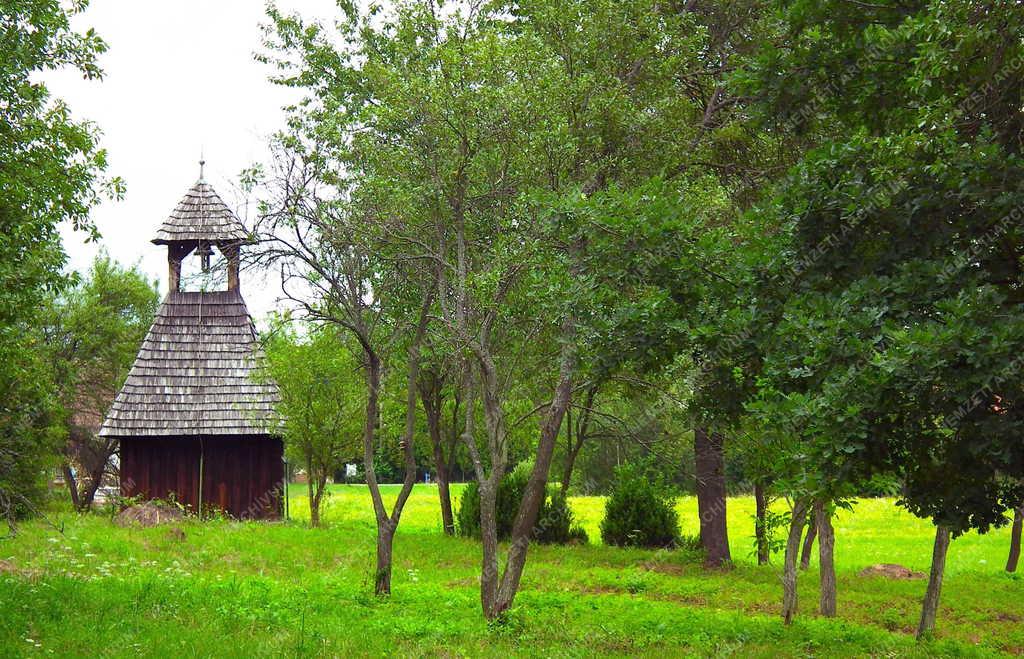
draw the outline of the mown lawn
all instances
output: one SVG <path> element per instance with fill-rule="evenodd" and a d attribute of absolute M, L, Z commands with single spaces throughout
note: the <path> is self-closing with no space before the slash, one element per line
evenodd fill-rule
<path fill-rule="evenodd" d="M 479 546 L 475 541 L 442 536 L 434 487 L 420 485 L 409 502 L 395 546 L 394 595 L 385 601 L 371 596 L 374 530 L 368 495 L 361 486 L 335 486 L 326 505 L 326 529 L 307 529 L 301 486 L 291 488 L 292 521 L 284 523 L 186 522 L 184 541 L 165 528 L 118 528 L 101 515 L 54 514 L 64 526 L 63 536 L 41 521 L 23 523 L 17 537 L 0 542 L 0 656 L 290 656 L 358 654 L 586 656 L 595 653 L 727 656 L 987 655 L 1024 652 L 1024 579 L 1003 573 L 1008 531 L 959 538 L 951 548 L 937 639 L 922 645 L 912 639 L 925 582 L 860 578 L 856 572 L 871 563 L 896 562 L 925 572 L 930 554 L 932 528 L 883 500 L 866 500 L 836 522 L 840 617 L 832 621 L 816 617 L 817 575 L 813 566 L 800 585 L 802 611 L 797 623 L 785 629 L 776 614 L 781 593 L 778 566 L 757 567 L 749 557 L 753 502 L 750 498 L 730 499 L 731 542 L 736 565 L 731 571 L 707 573 L 693 554 L 618 549 L 599 545 L 598 525 L 604 508 L 601 498 L 574 498 L 571 505 L 592 536 L 590 546 L 533 547 L 516 609 L 505 624 L 488 627 L 480 616 L 477 585 Z M 685 497 L 679 504 L 684 533 L 696 533 L 696 501 Z"/>

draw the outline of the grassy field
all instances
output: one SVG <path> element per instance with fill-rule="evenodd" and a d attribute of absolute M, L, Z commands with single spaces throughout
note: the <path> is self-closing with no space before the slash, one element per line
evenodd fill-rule
<path fill-rule="evenodd" d="M 292 486 L 292 521 L 284 523 L 185 522 L 184 539 L 165 528 L 118 528 L 101 515 L 54 514 L 64 526 L 63 536 L 39 520 L 23 524 L 17 537 L 0 541 L 0 656 L 308 656 L 353 654 L 586 656 L 594 653 L 717 656 L 950 656 L 1024 653 L 1024 579 L 1003 573 L 1008 531 L 959 538 L 951 547 L 936 640 L 920 645 L 912 639 L 925 582 L 861 578 L 856 572 L 871 563 L 892 562 L 927 571 L 933 529 L 884 500 L 866 500 L 836 521 L 840 618 L 829 620 L 816 617 L 817 574 L 813 565 L 800 584 L 801 614 L 795 625 L 785 629 L 777 616 L 781 594 L 778 566 L 757 567 L 750 558 L 753 500 L 730 499 L 730 538 L 736 566 L 730 572 L 704 572 L 696 555 L 601 547 L 597 530 L 604 502 L 596 497 L 574 498 L 570 504 L 591 535 L 590 546 L 532 548 L 516 609 L 505 624 L 489 627 L 480 616 L 477 583 L 480 549 L 476 541 L 442 536 L 434 487 L 418 486 L 406 510 L 395 546 L 394 595 L 385 601 L 371 596 L 374 529 L 367 492 L 361 486 L 335 486 L 326 504 L 326 529 L 306 529 L 302 487 Z M 696 533 L 696 501 L 686 497 L 678 502 L 685 533 Z"/>

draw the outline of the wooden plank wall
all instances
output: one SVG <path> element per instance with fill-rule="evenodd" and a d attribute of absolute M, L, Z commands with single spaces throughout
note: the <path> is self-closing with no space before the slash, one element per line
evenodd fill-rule
<path fill-rule="evenodd" d="M 174 499 L 193 510 L 197 509 L 198 500 L 200 453 L 203 457 L 203 512 L 217 508 L 237 518 L 267 519 L 280 517 L 282 509 L 284 468 L 282 460 L 283 443 L 275 437 L 208 437 L 126 438 L 121 440 L 120 454 L 122 495 L 128 497 L 139 496 L 144 499 Z"/>

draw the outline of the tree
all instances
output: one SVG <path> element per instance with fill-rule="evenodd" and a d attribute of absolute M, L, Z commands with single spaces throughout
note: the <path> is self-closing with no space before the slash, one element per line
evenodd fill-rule
<path fill-rule="evenodd" d="M 1011 573 L 1016 571 L 1021 551 L 1021 543 L 1022 527 L 1024 527 L 1024 506 L 1018 506 L 1015 510 L 1011 530 L 1011 542 L 1006 565 L 1006 571 Z"/>
<path fill-rule="evenodd" d="M 607 335 L 612 337 L 600 359 L 604 368 L 613 371 L 625 364 L 654 374 L 685 359 L 689 364 L 686 385 L 693 432 L 701 526 L 708 567 L 724 565 L 729 559 L 724 472 L 725 437 L 737 428 L 743 399 L 733 384 L 733 367 L 739 367 L 723 344 L 738 340 L 734 333 L 745 285 L 752 280 L 746 253 L 738 252 L 740 213 L 757 199 L 766 183 L 775 179 L 797 151 L 788 149 L 789 131 L 762 131 L 750 120 L 749 99 L 732 91 L 730 77 L 771 27 L 759 3 L 738 2 L 715 5 L 692 3 L 647 6 L 644 11 L 663 23 L 656 28 L 674 45 L 672 52 L 657 59 L 659 66 L 652 72 L 647 57 L 631 60 L 647 79 L 641 89 L 654 95 L 642 97 L 655 108 L 672 107 L 671 113 L 634 108 L 640 117 L 652 112 L 676 139 L 675 146 L 648 143 L 634 135 L 631 139 L 649 148 L 643 156 L 622 157 L 621 162 L 634 167 L 628 182 L 617 180 L 602 195 L 596 231 L 589 238 L 588 248 L 601 258 L 591 258 L 601 280 L 615 285 L 627 302 L 617 305 Z M 658 86 L 658 79 L 682 84 Z"/>
<path fill-rule="evenodd" d="M 718 314 L 723 285 L 736 286 L 724 273 L 734 254 L 730 222 L 753 197 L 750 186 L 774 171 L 776 137 L 744 133 L 741 99 L 726 93 L 726 78 L 760 26 L 757 3 L 735 3 L 721 9 L 638 0 L 537 1 L 501 3 L 398 2 L 387 11 L 375 5 L 364 15 L 347 5 L 335 32 L 272 11 L 271 60 L 282 72 L 280 80 L 307 93 L 291 119 L 310 142 L 323 143 L 345 176 L 335 174 L 338 194 L 362 206 L 364 229 L 386 237 L 394 256 L 432 272 L 437 286 L 436 324 L 430 328 L 457 359 L 465 420 L 463 435 L 480 487 L 483 536 L 482 605 L 487 617 L 498 617 L 512 604 L 525 561 L 530 528 L 535 522 L 562 418 L 581 378 L 615 370 L 625 362 L 666 364 L 680 355 L 693 356 L 698 374 L 714 361 L 701 334 Z M 508 417 L 523 371 L 552 386 L 533 387 L 534 411 L 544 415 L 535 446 L 535 467 L 502 574 L 489 514 L 512 447 Z M 727 539 L 708 530 L 711 563 L 727 560 Z M 694 424 L 703 427 L 727 416 L 694 407 Z M 714 487 L 714 521 L 725 520 L 724 487 Z M 482 422 L 480 447 L 475 434 L 478 408 Z"/>
<path fill-rule="evenodd" d="M 456 448 L 461 432 L 460 426 L 461 417 L 459 388 L 445 381 L 450 379 L 453 371 L 451 364 L 437 360 L 420 370 L 420 378 L 417 384 L 421 402 L 426 419 L 438 489 L 443 528 L 446 535 L 455 535 L 455 522 L 450 491 L 450 478 L 455 465 Z M 446 427 L 444 419 L 446 392 L 450 392 L 451 404 L 450 419 Z"/>
<path fill-rule="evenodd" d="M 284 422 L 282 430 L 286 453 L 294 462 L 306 467 L 311 527 L 319 526 L 322 501 L 328 479 L 347 457 L 357 455 L 361 428 L 360 411 L 363 404 L 358 363 L 336 329 L 330 326 L 309 327 L 309 333 L 301 337 L 288 327 L 286 319 L 278 319 L 266 342 L 267 376 L 276 383 L 282 397 L 277 409 Z"/>
<path fill-rule="evenodd" d="M 135 267 L 125 269 L 102 252 L 94 261 L 85 279 L 50 301 L 46 314 L 43 331 L 62 409 L 63 423 L 67 437 L 62 468 L 73 506 L 79 510 L 88 510 L 118 445 L 117 440 L 97 436 L 103 419 L 124 381 L 155 315 L 160 300 L 155 282 L 151 282 Z"/>
<path fill-rule="evenodd" d="M 70 281 L 63 271 L 65 259 L 57 227 L 65 222 L 95 239 L 95 230 L 87 216 L 105 189 L 116 197 L 122 189 L 118 178 L 104 182 L 100 177 L 106 166 L 106 154 L 97 146 L 97 131 L 90 123 L 72 121 L 68 107 L 50 96 L 38 73 L 70 66 L 92 80 L 102 76 L 95 58 L 107 47 L 91 30 L 81 34 L 71 29 L 70 19 L 85 3 L 69 10 L 55 0 L 25 0 L 5 3 L 0 8 L 0 158 L 0 224 L 4 238 L 0 243 L 0 474 L 1 515 L 25 514 L 38 498 L 43 468 L 53 462 L 61 439 L 54 391 L 37 327 L 44 300 Z"/>
<path fill-rule="evenodd" d="M 418 271 L 395 267 L 387 252 L 388 244 L 366 219 L 371 210 L 349 196 L 335 194 L 341 183 L 339 161 L 312 135 L 298 131 L 276 135 L 272 143 L 275 156 L 272 173 L 268 177 L 258 169 L 245 173 L 246 186 L 262 184 L 265 197 L 260 203 L 256 230 L 261 246 L 250 255 L 254 266 L 280 268 L 282 294 L 295 303 L 309 321 L 333 324 L 346 333 L 359 348 L 365 387 L 365 411 L 362 435 L 363 462 L 377 525 L 377 554 L 374 581 L 377 595 L 390 595 L 393 539 L 416 478 L 414 436 L 419 354 L 433 302 L 433 281 L 424 282 Z M 374 462 L 380 446 L 378 434 L 381 410 L 381 388 L 385 364 L 395 346 L 407 348 L 406 425 L 398 443 L 404 459 L 404 480 L 390 512 L 382 497 Z M 281 18 L 280 31 L 288 32 L 289 19 Z"/>
<path fill-rule="evenodd" d="M 773 235 L 780 258 L 764 260 L 762 305 L 778 305 L 758 342 L 765 363 L 757 373 L 759 394 L 777 421 L 797 413 L 807 468 L 820 493 L 879 474 L 897 474 L 902 481 L 901 504 L 937 524 L 932 569 L 918 633 L 926 637 L 934 627 L 948 541 L 969 529 L 983 530 L 1006 523 L 1005 512 L 1021 501 L 1021 379 L 1014 375 L 1024 336 L 1022 286 L 1021 186 L 1022 161 L 1019 128 L 1021 120 L 1020 32 L 1024 13 L 1019 6 L 967 1 L 952 3 L 854 6 L 846 2 L 786 3 L 781 7 L 787 39 L 765 50 L 749 74 L 772 122 L 791 123 L 824 136 L 820 146 L 808 152 L 757 220 Z"/>

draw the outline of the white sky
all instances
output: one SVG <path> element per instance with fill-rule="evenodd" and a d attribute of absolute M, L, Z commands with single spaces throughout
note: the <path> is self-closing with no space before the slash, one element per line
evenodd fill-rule
<path fill-rule="evenodd" d="M 281 107 L 295 99 L 294 92 L 269 83 L 270 68 L 253 60 L 253 54 L 261 48 L 260 23 L 265 22 L 263 0 L 177 0 L 169 3 L 150 0 L 93 0 L 86 12 L 74 19 L 77 30 L 94 27 L 110 48 L 99 62 L 106 73 L 103 81 L 86 81 L 71 71 L 51 73 L 43 77 L 53 95 L 66 101 L 76 118 L 94 121 L 103 132 L 102 144 L 109 154 L 109 174 L 123 177 L 128 188 L 123 201 L 103 203 L 91 214 L 102 235 L 99 244 L 84 244 L 84 236 L 67 229 L 63 234 L 72 269 L 85 270 L 101 247 L 123 264 L 137 264 L 166 291 L 166 248 L 150 244 L 159 226 L 198 177 L 200 150 L 205 154 L 207 180 L 244 221 L 246 210 L 234 183 L 241 169 L 264 158 L 266 137 L 284 124 Z M 242 292 L 254 317 L 259 318 L 276 306 L 279 284 L 273 276 L 261 280 L 253 273 L 242 273 Z M 333 0 L 291 0 L 278 3 L 284 9 L 295 9 L 310 17 L 331 18 L 334 14 Z"/>

